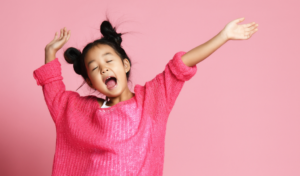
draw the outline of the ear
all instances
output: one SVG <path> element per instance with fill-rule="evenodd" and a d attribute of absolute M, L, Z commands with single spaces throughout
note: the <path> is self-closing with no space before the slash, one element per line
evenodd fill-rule
<path fill-rule="evenodd" d="M 86 78 L 86 81 L 91 88 L 94 88 L 89 78 Z"/>
<path fill-rule="evenodd" d="M 123 61 L 124 66 L 125 70 L 125 74 L 126 73 L 131 69 L 129 61 L 126 57 Z"/>

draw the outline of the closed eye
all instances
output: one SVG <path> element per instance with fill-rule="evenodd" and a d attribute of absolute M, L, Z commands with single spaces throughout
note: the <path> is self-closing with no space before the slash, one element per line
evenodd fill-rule
<path fill-rule="evenodd" d="M 97 68 L 99 67 L 95 67 L 92 71 L 96 69 Z"/>
<path fill-rule="evenodd" d="M 96 69 L 97 68 L 99 67 L 95 67 L 92 71 Z M 107 63 L 113 61 L 111 60 L 109 61 L 107 61 Z"/>

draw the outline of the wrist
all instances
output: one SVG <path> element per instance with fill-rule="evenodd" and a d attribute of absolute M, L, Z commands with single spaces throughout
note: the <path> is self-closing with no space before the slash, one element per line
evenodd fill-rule
<path fill-rule="evenodd" d="M 54 51 L 49 50 L 45 50 L 45 63 L 46 65 L 49 61 L 50 62 L 56 58 L 56 52 Z"/>
<path fill-rule="evenodd" d="M 221 37 L 225 42 L 229 40 L 229 39 L 225 31 L 224 32 L 224 28 L 221 32 L 220 30 L 220 33 L 219 33 Z"/>

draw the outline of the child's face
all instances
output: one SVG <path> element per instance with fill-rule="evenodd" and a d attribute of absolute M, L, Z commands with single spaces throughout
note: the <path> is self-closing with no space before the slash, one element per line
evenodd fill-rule
<path fill-rule="evenodd" d="M 85 64 L 87 72 L 89 79 L 86 80 L 89 85 L 108 97 L 119 97 L 124 90 L 128 89 L 127 82 L 126 74 L 130 69 L 130 65 L 128 60 L 124 58 L 123 63 L 119 56 L 115 52 L 113 48 L 108 45 L 100 44 L 89 50 L 85 58 Z M 112 89 L 108 88 L 111 86 L 110 84 L 106 85 L 105 80 L 108 76 L 112 76 L 116 78 L 116 86 Z"/>

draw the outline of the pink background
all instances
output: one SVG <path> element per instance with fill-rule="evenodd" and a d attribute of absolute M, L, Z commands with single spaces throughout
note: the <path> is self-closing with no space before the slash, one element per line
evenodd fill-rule
<path fill-rule="evenodd" d="M 209 40 L 225 27 L 228 22 L 241 17 L 246 17 L 240 24 L 255 22 L 259 24 L 259 30 L 249 40 L 229 41 L 206 59 L 197 64 L 198 70 L 195 76 L 185 84 L 169 117 L 167 128 L 164 170 L 164 176 L 242 176 L 300 176 L 300 88 L 299 79 L 300 73 L 299 34 L 299 1 L 295 0 L 276 1 L 270 0 L 227 0 L 194 1 L 156 0 L 139 1 L 129 0 L 90 1 L 84 0 L 53 0 L 49 1 L 33 0 L 19 1 L 1 1 L 0 9 L 1 27 L 1 67 L 0 172 L 1 176 L 45 176 L 51 174 L 55 145 L 56 134 L 55 127 L 43 97 L 42 89 L 33 78 L 33 71 L 44 64 L 44 47 L 54 38 L 54 33 L 65 27 L 71 30 L 71 38 L 62 49 L 73 46 L 81 49 L 88 43 L 100 37 L 99 29 L 107 11 L 113 25 L 120 25 L 116 32 L 131 32 L 123 36 L 123 46 L 133 62 L 130 90 L 136 84 L 143 85 L 163 70 L 168 62 L 177 51 L 187 51 Z M 72 66 L 66 63 L 61 50 L 56 54 L 62 64 L 62 73 L 67 90 L 75 91 L 82 83 L 81 77 L 74 72 Z M 77 91 L 83 96 L 92 92 L 85 86 Z"/>

